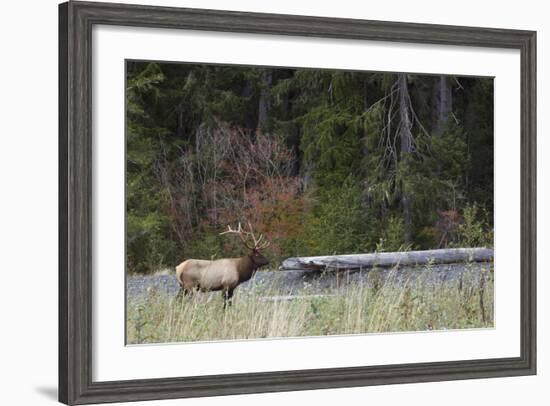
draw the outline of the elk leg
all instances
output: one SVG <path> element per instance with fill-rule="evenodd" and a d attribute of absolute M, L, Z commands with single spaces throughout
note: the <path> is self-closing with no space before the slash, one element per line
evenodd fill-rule
<path fill-rule="evenodd" d="M 224 309 L 228 306 L 232 306 L 233 289 L 226 289 L 228 290 L 224 290 L 223 294 L 224 298 Z"/>
<path fill-rule="evenodd" d="M 178 292 L 176 296 L 176 300 L 177 302 L 181 302 L 183 298 L 189 294 L 190 294 L 190 291 L 182 286 Z"/>

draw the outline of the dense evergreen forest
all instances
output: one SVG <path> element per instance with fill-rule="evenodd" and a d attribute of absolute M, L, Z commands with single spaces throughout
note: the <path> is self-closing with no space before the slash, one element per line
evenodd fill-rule
<path fill-rule="evenodd" d="M 318 255 L 463 246 L 493 246 L 493 78 L 485 78 L 309 69 L 267 68 L 221 65 L 127 62 L 127 266 L 130 273 L 143 273 L 174 265 L 185 258 L 219 258 L 243 254 L 243 249 L 235 239 L 218 235 L 227 225 L 249 221 L 257 231 L 264 233 L 272 243 L 266 255 L 276 262 L 289 256 Z"/>

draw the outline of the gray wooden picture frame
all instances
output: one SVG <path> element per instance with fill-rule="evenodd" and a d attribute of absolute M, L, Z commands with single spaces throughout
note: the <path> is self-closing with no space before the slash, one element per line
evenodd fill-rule
<path fill-rule="evenodd" d="M 82 2 L 68 2 L 59 5 L 59 401 L 68 404 L 81 404 L 253 393 L 480 378 L 527 375 L 536 374 L 536 32 L 528 31 L 404 23 L 284 15 Z M 521 355 L 516 358 L 508 358 L 306 370 L 300 370 L 156 379 L 98 382 L 92 381 L 92 216 L 92 152 L 91 111 L 92 28 L 94 24 L 252 33 L 452 45 L 519 49 L 521 56 L 521 341 Z"/>

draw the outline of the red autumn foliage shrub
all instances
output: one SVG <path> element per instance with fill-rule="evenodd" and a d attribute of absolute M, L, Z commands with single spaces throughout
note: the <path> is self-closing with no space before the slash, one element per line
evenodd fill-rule
<path fill-rule="evenodd" d="M 303 193 L 303 188 L 299 177 L 292 176 L 292 166 L 296 157 L 276 136 L 235 128 L 229 128 L 218 122 L 217 128 L 201 128 L 195 135 L 194 145 L 183 149 L 180 159 L 162 162 L 159 166 L 163 183 L 168 191 L 170 216 L 175 219 L 173 229 L 183 247 L 192 246 L 193 239 L 202 238 L 200 230 L 211 235 L 217 230 L 222 231 L 226 225 L 249 221 L 256 231 L 265 234 L 272 243 L 269 251 L 276 255 L 282 255 L 284 248 L 280 244 L 296 241 L 301 228 L 300 224 L 308 203 L 307 195 Z M 236 248 L 234 242 L 228 241 L 223 243 L 228 248 Z"/>

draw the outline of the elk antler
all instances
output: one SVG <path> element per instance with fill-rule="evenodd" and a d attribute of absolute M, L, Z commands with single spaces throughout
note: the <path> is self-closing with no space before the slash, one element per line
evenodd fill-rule
<path fill-rule="evenodd" d="M 232 229 L 230 225 L 227 226 L 227 231 L 220 233 L 220 235 L 230 234 L 234 234 L 238 235 L 242 242 L 246 247 L 250 249 L 254 249 L 254 246 L 251 247 L 247 242 L 245 237 L 243 236 L 248 234 L 249 233 L 243 230 L 240 221 L 238 224 L 237 230 Z"/>
<path fill-rule="evenodd" d="M 229 234 L 234 234 L 238 235 L 244 245 L 249 249 L 258 251 L 262 250 L 266 248 L 270 245 L 270 242 L 266 240 L 262 241 L 264 237 L 261 233 L 257 239 L 251 225 L 249 221 L 248 224 L 249 231 L 243 230 L 240 221 L 236 230 L 232 229 L 230 225 L 227 226 L 227 231 L 220 233 L 220 235 Z M 253 241 L 253 245 L 248 244 L 246 237 L 250 237 Z"/>
<path fill-rule="evenodd" d="M 250 231 L 249 233 L 251 236 L 254 242 L 254 249 L 259 250 L 257 251 L 262 250 L 266 248 L 270 245 L 270 241 L 264 240 L 262 243 L 262 239 L 264 239 L 264 238 L 263 234 L 260 234 L 258 238 L 255 237 L 252 226 L 251 226 L 250 222 L 248 222 L 248 226 Z"/>

